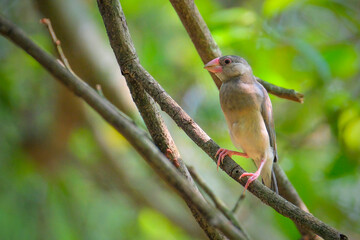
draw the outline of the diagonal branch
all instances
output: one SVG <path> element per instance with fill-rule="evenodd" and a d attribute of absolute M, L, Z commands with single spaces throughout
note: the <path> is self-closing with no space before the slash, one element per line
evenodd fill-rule
<path fill-rule="evenodd" d="M 111 45 L 119 64 L 123 66 L 122 71 L 123 75 L 130 75 L 139 82 L 154 100 L 160 105 L 161 109 L 167 113 L 188 136 L 216 162 L 215 154 L 219 147 L 182 109 L 165 91 L 147 71 L 141 66 L 137 57 L 132 50 L 134 48 L 127 26 L 125 17 L 118 1 L 115 0 L 99 1 L 99 5 L 103 4 L 103 8 L 101 12 Z M 318 219 L 279 196 L 259 182 L 255 182 L 249 187 L 249 191 L 266 204 L 272 207 L 278 212 L 304 227 L 313 231 L 326 239 L 340 239 L 340 233 L 335 229 L 329 226 Z M 237 182 L 239 177 L 245 171 L 230 158 L 226 156 L 222 169 Z M 247 179 L 241 179 L 240 184 L 245 185 Z"/>
<path fill-rule="evenodd" d="M 213 59 L 222 55 L 220 50 L 212 36 L 207 26 L 193 0 L 170 0 L 179 17 L 190 37 L 203 62 L 206 63 Z M 303 101 L 304 95 L 293 90 L 283 88 L 272 84 L 258 78 L 257 79 L 266 89 L 270 93 L 279 97 L 302 103 Z M 213 73 L 211 75 L 217 87 L 220 88 L 221 82 Z"/>
<path fill-rule="evenodd" d="M 228 224 L 228 220 L 215 208 L 208 204 L 203 198 L 199 197 L 193 187 L 189 187 L 189 183 L 176 169 L 147 136 L 147 133 L 139 128 L 122 113 L 115 108 L 112 104 L 98 94 L 82 80 L 73 75 L 66 69 L 54 58 L 40 48 L 24 34 L 21 30 L 1 16 L 0 17 L 0 33 L 8 38 L 14 43 L 24 50 L 36 60 L 51 74 L 71 91 L 84 100 L 121 134 L 125 137 L 136 150 L 141 155 L 160 177 L 162 177 L 168 185 L 172 187 L 184 200 L 191 202 L 210 224 L 218 229 L 231 239 L 246 239 L 240 231 L 232 225 Z"/>

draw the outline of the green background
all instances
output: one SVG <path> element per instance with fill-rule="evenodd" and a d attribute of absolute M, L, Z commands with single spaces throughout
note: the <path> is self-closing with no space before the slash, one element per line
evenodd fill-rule
<path fill-rule="evenodd" d="M 0 37 L 0 239 L 204 239 L 193 221 L 185 205 L 170 191 L 119 134 L 105 124 L 92 110 L 80 103 L 83 114 L 72 110 L 71 98 L 65 107 L 60 100 L 64 90 L 32 59 L 5 39 Z M 360 239 L 360 179 L 359 175 L 360 133 L 360 81 L 359 77 L 360 19 L 360 6 L 357 0 L 294 0 L 217 1 L 197 0 L 196 4 L 224 55 L 231 54 L 243 56 L 249 62 L 255 75 L 276 85 L 294 89 L 305 94 L 305 103 L 301 104 L 271 96 L 273 106 L 280 164 L 310 210 L 315 216 L 346 234 L 352 239 Z M 150 1 L 133 0 L 121 2 L 141 63 L 165 89 L 213 139 L 223 147 L 234 149 L 219 105 L 218 92 L 170 3 L 158 0 Z M 185 162 L 195 167 L 216 194 L 231 208 L 241 193 L 242 188 L 221 171 L 217 172 L 215 164 L 164 114 L 166 121 Z M 300 239 L 299 234 L 291 221 L 280 215 L 247 193 L 237 214 L 240 222 L 254 239 Z M 50 52 L 54 50 L 45 27 L 38 22 L 42 16 L 32 1 L 0 0 L 0 13 L 19 25 L 37 43 Z M 104 47 L 109 45 L 95 1 L 77 0 L 56 1 L 68 7 L 68 14 L 76 15 L 80 19 L 88 19 L 89 28 L 82 25 L 76 29 L 80 35 L 95 30 Z M 127 183 L 120 179 L 109 167 L 96 134 L 101 138 L 120 168 L 125 170 Z M 160 206 L 157 210 L 141 201 L 136 201 L 123 185 L 130 184 L 150 202 Z M 246 171 L 254 171 L 255 167 L 249 159 L 234 158 Z M 145 127 L 131 104 L 127 111 L 140 126 Z M 164 209 L 180 219 L 181 224 L 168 219 L 159 209 Z M 107 49 L 106 53 L 112 63 L 105 67 L 117 68 L 111 52 Z M 60 138 L 63 129 L 72 128 L 67 137 Z M 94 44 L 93 51 L 101 51 L 101 46 Z M 100 56 L 97 61 L 104 65 L 105 60 Z M 186 223 L 193 232 L 182 228 Z M 104 69 L 104 79 L 110 70 Z M 74 28 L 80 24 L 73 22 Z"/>

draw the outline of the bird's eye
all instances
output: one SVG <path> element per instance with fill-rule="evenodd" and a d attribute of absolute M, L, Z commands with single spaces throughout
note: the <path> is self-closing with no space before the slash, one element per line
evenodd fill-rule
<path fill-rule="evenodd" d="M 225 59 L 224 63 L 227 64 L 231 63 L 231 60 L 229 59 Z"/>

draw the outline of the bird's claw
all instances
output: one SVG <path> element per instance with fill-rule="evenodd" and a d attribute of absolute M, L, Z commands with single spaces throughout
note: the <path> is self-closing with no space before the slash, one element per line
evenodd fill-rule
<path fill-rule="evenodd" d="M 258 172 L 254 172 L 256 173 L 244 173 L 239 177 L 239 181 L 242 177 L 250 176 L 250 177 L 247 181 L 246 185 L 245 186 L 244 192 L 245 192 L 251 183 L 257 179 L 260 175 L 260 173 Z"/>
<path fill-rule="evenodd" d="M 224 159 L 227 154 L 228 156 L 228 150 L 226 149 L 220 148 L 217 152 L 215 156 L 216 158 L 219 155 L 217 163 L 217 170 L 219 169 L 220 161 L 222 165 L 223 163 L 223 159 Z"/>
<path fill-rule="evenodd" d="M 246 158 L 250 157 L 245 153 L 244 153 L 228 150 L 220 147 L 215 155 L 216 158 L 218 156 L 217 166 L 217 170 L 219 169 L 220 161 L 222 165 L 223 163 L 223 161 L 226 156 L 228 156 L 230 157 L 234 155 L 238 155 Z"/>

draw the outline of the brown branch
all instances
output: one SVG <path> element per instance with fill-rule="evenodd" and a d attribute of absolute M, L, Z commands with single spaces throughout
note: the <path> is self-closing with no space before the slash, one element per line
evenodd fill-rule
<path fill-rule="evenodd" d="M 52 57 L 40 48 L 25 35 L 21 30 L 1 16 L 0 17 L 0 33 L 9 39 L 24 50 L 36 60 L 51 74 L 68 88 L 75 94 L 84 100 L 121 134 L 125 137 L 136 150 L 141 155 L 160 177 L 162 177 L 168 185 L 172 187 L 182 198 L 193 203 L 198 210 L 211 225 L 216 227 L 231 239 L 246 239 L 243 235 L 237 228 L 230 224 L 228 224 L 228 220 L 215 208 L 209 205 L 203 198 L 199 197 L 194 189 L 190 187 L 188 181 L 182 176 L 179 173 L 147 136 L 147 133 L 135 126 L 133 122 L 128 120 L 126 116 L 115 108 L 110 102 L 100 96 L 90 87 L 84 82 L 73 75 Z"/>
<path fill-rule="evenodd" d="M 50 19 L 46 18 L 44 18 L 40 20 L 40 23 L 44 24 L 47 28 L 48 30 L 54 45 L 61 60 L 64 65 L 73 75 L 77 76 L 73 71 L 62 49 L 60 40 L 57 38 L 54 30 L 51 23 Z"/>
<path fill-rule="evenodd" d="M 179 17 L 190 37 L 203 62 L 206 63 L 214 58 L 219 57 L 222 55 L 220 50 L 212 36 L 206 24 L 194 2 L 194 0 L 170 0 Z M 302 103 L 303 101 L 304 95 L 293 90 L 286 89 L 272 84 L 267 82 L 263 80 L 258 79 L 261 84 L 265 87 L 268 92 L 279 97 Z M 220 88 L 221 84 L 221 80 L 217 78 L 213 73 L 211 75 L 217 87 Z"/>
<path fill-rule="evenodd" d="M 288 89 L 277 86 L 263 80 L 259 78 L 256 78 L 258 82 L 262 84 L 266 89 L 268 92 L 279 97 L 301 103 L 305 102 L 304 101 L 304 94 L 298 92 L 292 89 Z"/>
<path fill-rule="evenodd" d="M 165 91 L 147 71 L 141 66 L 137 57 L 133 50 L 134 48 L 127 26 L 125 17 L 117 0 L 99 1 L 99 3 L 108 5 L 100 12 L 102 13 L 109 40 L 119 64 L 123 66 L 122 71 L 123 75 L 129 75 L 138 81 L 160 106 L 162 110 L 166 112 L 188 136 L 216 162 L 215 154 L 219 147 L 182 109 Z M 326 239 L 340 239 L 340 233 L 335 229 L 329 226 L 313 216 L 287 201 L 257 181 L 249 187 L 249 191 L 266 204 L 272 207 L 278 212 L 304 227 L 313 231 Z M 222 169 L 237 182 L 240 175 L 245 171 L 230 158 L 226 156 Z M 240 184 L 245 185 L 247 179 L 241 179 Z M 110 11 L 106 13 L 101 12 L 105 10 Z M 126 58 L 121 56 L 127 56 Z"/>

